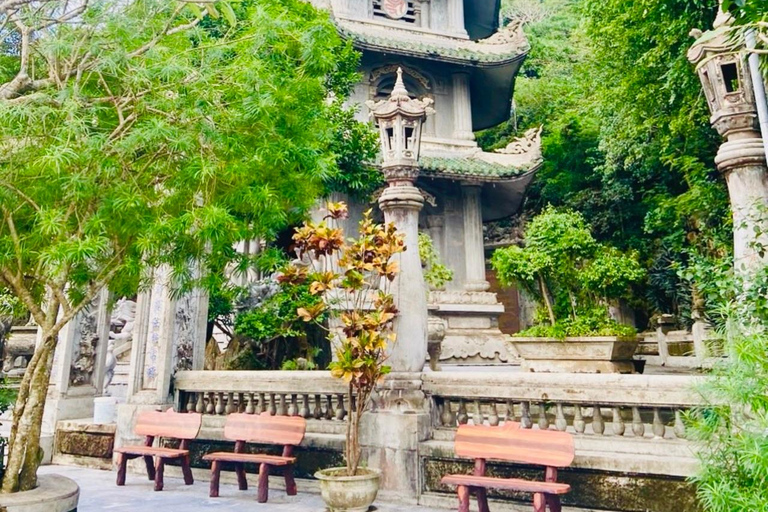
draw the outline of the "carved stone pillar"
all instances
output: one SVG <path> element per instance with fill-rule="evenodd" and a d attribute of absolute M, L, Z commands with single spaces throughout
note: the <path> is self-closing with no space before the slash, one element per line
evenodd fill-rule
<path fill-rule="evenodd" d="M 464 216 L 464 238 L 466 273 L 465 290 L 475 292 L 485 292 L 491 287 L 486 278 L 481 201 L 481 186 L 476 183 L 462 183 L 462 189 Z"/>
<path fill-rule="evenodd" d="M 62 420 L 89 419 L 93 417 L 94 398 L 101 395 L 104 375 L 104 366 L 108 341 L 109 323 L 108 305 L 109 293 L 105 289 L 61 331 L 53 358 L 52 368 L 44 414 L 41 436 L 41 446 L 44 451 L 44 462 L 50 462 L 54 451 L 53 443 L 57 423 Z M 43 339 L 38 336 L 38 343 Z"/>
<path fill-rule="evenodd" d="M 133 426 L 137 411 L 144 409 L 167 408 L 173 404 L 173 393 L 172 384 L 174 375 L 181 370 L 203 370 L 208 306 L 207 292 L 195 290 L 175 299 L 172 293 L 170 278 L 170 270 L 166 267 L 160 267 L 154 270 L 154 281 L 150 290 L 140 294 L 137 301 L 135 326 L 132 346 L 127 395 L 127 403 L 118 405 L 117 446 L 134 441 Z"/>
<path fill-rule="evenodd" d="M 392 284 L 392 289 L 399 312 L 395 322 L 396 341 L 390 348 L 388 363 L 394 371 L 416 372 L 422 370 L 427 356 L 427 292 L 423 277 L 423 271 L 418 252 L 418 217 L 424 201 L 420 192 L 409 181 L 387 187 L 378 200 L 387 223 L 392 222 L 405 237 L 406 251 L 395 256 L 399 260 L 400 272 Z"/>
<path fill-rule="evenodd" d="M 467 140 L 474 140 L 475 138 L 472 128 L 472 117 L 469 76 L 468 73 L 459 72 L 452 75 L 453 85 L 453 89 L 454 127 L 454 137 L 458 139 Z"/>

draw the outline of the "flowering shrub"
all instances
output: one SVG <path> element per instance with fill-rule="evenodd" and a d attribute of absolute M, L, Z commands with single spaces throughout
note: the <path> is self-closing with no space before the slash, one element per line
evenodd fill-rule
<path fill-rule="evenodd" d="M 399 271 L 399 266 L 394 257 L 405 250 L 404 235 L 397 232 L 393 224 L 383 225 L 374 223 L 368 210 L 359 224 L 359 235 L 357 239 L 344 240 L 343 232 L 336 222 L 348 216 L 345 203 L 329 203 L 327 216 L 320 223 L 306 222 L 294 235 L 297 257 L 307 264 L 293 264 L 277 279 L 286 284 L 309 283 L 310 293 L 325 299 L 307 307 L 299 308 L 297 313 L 305 322 L 316 322 L 325 315 L 339 320 L 341 332 L 330 334 L 335 340 L 335 359 L 330 366 L 332 375 L 348 383 L 348 396 L 351 410 L 347 418 L 345 455 L 348 477 L 356 474 L 360 463 L 359 422 L 369 403 L 377 382 L 391 370 L 385 365 L 387 344 L 394 342 L 393 321 L 398 312 L 389 288 Z"/>

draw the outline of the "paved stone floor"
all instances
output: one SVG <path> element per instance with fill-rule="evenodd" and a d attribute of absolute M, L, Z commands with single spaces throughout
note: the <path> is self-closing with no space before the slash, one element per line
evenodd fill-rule
<path fill-rule="evenodd" d="M 246 510 L 256 512 L 322 512 L 326 510 L 319 495 L 300 492 L 297 496 L 289 497 L 281 489 L 271 490 L 269 502 L 265 504 L 258 504 L 255 499 L 255 488 L 240 492 L 236 486 L 222 483 L 219 498 L 212 499 L 208 497 L 208 482 L 197 482 L 191 486 L 185 486 L 182 480 L 165 476 L 165 491 L 153 492 L 151 481 L 129 473 L 125 487 L 118 488 L 115 484 L 115 472 L 67 466 L 42 466 L 39 474 L 55 473 L 66 476 L 76 481 L 81 490 L 78 512 L 125 511 L 164 512 L 182 512 Z M 391 505 L 375 503 L 376 512 L 404 512 L 408 510 L 418 510 L 418 512 L 446 512 L 420 507 Z"/>

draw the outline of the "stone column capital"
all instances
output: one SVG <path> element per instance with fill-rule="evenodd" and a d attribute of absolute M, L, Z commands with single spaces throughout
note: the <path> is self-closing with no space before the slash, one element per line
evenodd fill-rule
<path fill-rule="evenodd" d="M 715 162 L 719 171 L 725 174 L 743 167 L 761 166 L 766 168 L 766 157 L 763 142 L 761 138 L 746 138 L 742 139 L 731 140 L 722 144 L 715 159 Z"/>
<path fill-rule="evenodd" d="M 419 190 L 411 184 L 403 184 L 394 186 L 392 185 L 384 189 L 378 200 L 380 208 L 386 213 L 386 212 L 398 209 L 403 210 L 412 210 L 419 211 L 423 208 L 424 202 L 423 196 Z"/>

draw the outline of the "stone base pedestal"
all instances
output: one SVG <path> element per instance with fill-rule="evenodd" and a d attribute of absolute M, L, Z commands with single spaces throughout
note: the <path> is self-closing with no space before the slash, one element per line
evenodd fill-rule
<path fill-rule="evenodd" d="M 444 363 L 466 365 L 520 364 L 519 358 L 510 343 L 511 337 L 500 330 L 498 326 L 498 318 L 504 311 L 504 305 L 497 301 L 496 293 L 460 291 L 433 291 L 430 295 L 430 310 L 432 314 L 444 320 L 446 324 L 445 337 L 441 345 L 440 361 Z"/>
<path fill-rule="evenodd" d="M 30 491 L 3 495 L 1 508 L 5 512 L 73 512 L 77 510 L 80 490 L 76 482 L 69 478 L 58 475 L 40 475 L 38 479 L 38 487 Z"/>

